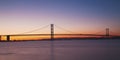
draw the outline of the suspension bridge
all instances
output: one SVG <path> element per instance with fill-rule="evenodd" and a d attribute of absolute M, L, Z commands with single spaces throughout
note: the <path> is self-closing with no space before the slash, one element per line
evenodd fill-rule
<path fill-rule="evenodd" d="M 20 34 L 11 34 L 11 35 L 0 35 L 0 41 L 2 41 L 2 38 L 4 36 L 4 37 L 6 41 L 11 41 L 12 39 L 11 37 L 16 36 L 16 37 L 22 37 L 22 36 L 49 36 L 52 41 L 54 39 L 55 36 L 64 36 L 65 37 L 65 36 L 69 36 L 69 39 L 70 37 L 77 36 L 77 38 L 81 36 L 89 36 L 89 37 L 94 37 L 95 36 L 95 37 L 102 37 L 103 38 L 104 37 L 104 38 L 116 37 L 117 35 L 110 35 L 110 29 L 108 28 L 105 29 L 104 31 L 106 32 L 104 34 L 98 34 L 98 33 L 97 34 L 79 34 L 72 31 L 71 31 L 59 26 L 53 24 L 47 25 L 37 29 L 31 30 L 31 31 L 27 31 L 28 32 L 20 33 Z M 32 32 L 38 31 L 43 29 L 49 27 L 50 30 L 50 33 L 49 34 L 40 34 L 41 33 L 33 34 Z M 69 32 L 69 34 L 56 34 L 54 29 L 57 28 L 66 31 L 66 32 Z M 98 32 L 101 33 L 101 32 Z M 32 34 L 31 34 L 32 33 Z M 27 37 L 26 37 L 27 38 Z M 29 37 L 28 38 L 29 38 Z M 18 40 L 19 40 L 19 39 Z"/>

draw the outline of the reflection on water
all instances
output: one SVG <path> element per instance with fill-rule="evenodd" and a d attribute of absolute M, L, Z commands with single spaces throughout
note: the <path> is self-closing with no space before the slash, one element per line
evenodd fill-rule
<path fill-rule="evenodd" d="M 69 40 L 62 41 L 64 40 L 60 41 L 54 41 L 54 60 L 120 60 L 120 43 L 119 39 L 114 39 L 116 40 L 73 40 L 67 41 Z M 51 42 L 49 41 L 28 41 L 26 42 L 0 42 L 0 60 L 50 60 L 51 58 L 51 44 L 50 46 Z"/>

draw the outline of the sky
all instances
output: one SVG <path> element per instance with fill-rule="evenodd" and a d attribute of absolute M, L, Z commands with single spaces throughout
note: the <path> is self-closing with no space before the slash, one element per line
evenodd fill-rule
<path fill-rule="evenodd" d="M 0 35 L 11 34 L 17 34 L 22 33 L 24 32 L 33 30 L 38 28 L 43 27 L 50 24 L 54 24 L 57 26 L 59 26 L 67 30 L 72 31 L 76 33 L 89 33 L 93 34 L 98 32 L 103 33 L 105 33 L 105 28 L 109 28 L 111 32 L 111 34 L 120 34 L 120 1 L 118 0 L 0 0 Z M 45 30 L 39 33 L 49 33 L 49 26 L 48 29 Z M 60 33 L 62 33 L 63 32 L 58 30 L 60 29 L 54 28 L 56 29 L 55 32 Z M 64 33 L 68 33 L 66 32 L 64 31 Z"/>

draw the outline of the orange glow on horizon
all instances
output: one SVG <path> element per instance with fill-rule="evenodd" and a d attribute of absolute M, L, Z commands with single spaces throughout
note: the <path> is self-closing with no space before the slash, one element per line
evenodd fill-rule
<path fill-rule="evenodd" d="M 11 41 L 24 40 L 43 40 L 46 39 L 44 40 L 48 39 L 48 40 L 52 37 L 50 36 L 11 36 L 10 39 Z M 100 38 L 102 36 L 81 36 L 77 35 L 79 36 L 69 35 L 71 36 L 67 35 L 60 35 L 58 36 L 54 36 L 55 39 L 60 39 L 64 38 L 62 39 L 67 38 Z M 6 40 L 6 36 L 2 36 L 1 39 L 2 40 Z"/>

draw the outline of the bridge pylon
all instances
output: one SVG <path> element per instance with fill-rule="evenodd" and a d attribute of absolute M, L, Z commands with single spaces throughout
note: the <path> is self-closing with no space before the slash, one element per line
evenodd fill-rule
<path fill-rule="evenodd" d="M 110 28 L 106 28 L 106 36 L 110 36 L 109 29 Z"/>
<path fill-rule="evenodd" d="M 51 40 L 54 40 L 54 24 L 51 24 Z"/>

